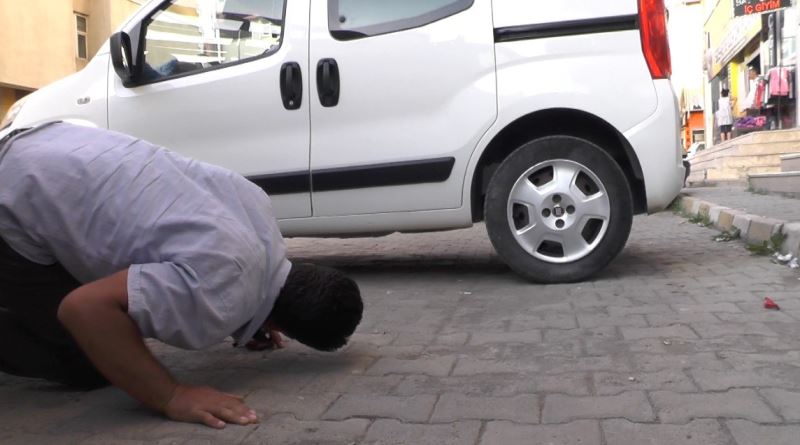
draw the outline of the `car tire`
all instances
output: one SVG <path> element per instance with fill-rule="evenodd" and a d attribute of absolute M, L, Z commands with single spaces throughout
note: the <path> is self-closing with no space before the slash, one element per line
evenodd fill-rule
<path fill-rule="evenodd" d="M 488 187 L 484 215 L 489 236 L 494 248 L 511 269 L 528 280 L 541 283 L 574 282 L 584 280 L 602 270 L 625 247 L 631 228 L 633 211 L 631 191 L 623 171 L 610 155 L 592 142 L 571 136 L 550 136 L 531 141 L 519 147 L 504 160 L 494 173 Z"/>

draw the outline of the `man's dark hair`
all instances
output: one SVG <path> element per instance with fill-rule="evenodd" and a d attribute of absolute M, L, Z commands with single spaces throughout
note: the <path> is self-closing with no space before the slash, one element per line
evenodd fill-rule
<path fill-rule="evenodd" d="M 724 97 L 728 97 L 729 93 L 729 90 L 727 89 L 722 89 L 721 92 L 721 96 Z"/>
<path fill-rule="evenodd" d="M 290 337 L 310 347 L 324 351 L 333 351 L 345 345 L 350 335 L 354 332 L 362 317 L 363 304 L 357 284 L 351 279 L 334 269 L 307 264 L 294 264 L 269 316 L 278 329 Z"/>

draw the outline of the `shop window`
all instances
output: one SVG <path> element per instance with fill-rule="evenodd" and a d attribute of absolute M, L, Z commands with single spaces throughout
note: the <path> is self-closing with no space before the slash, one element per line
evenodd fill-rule
<path fill-rule="evenodd" d="M 705 131 L 703 130 L 695 130 L 693 131 L 692 132 L 692 143 L 699 142 L 705 142 Z"/>

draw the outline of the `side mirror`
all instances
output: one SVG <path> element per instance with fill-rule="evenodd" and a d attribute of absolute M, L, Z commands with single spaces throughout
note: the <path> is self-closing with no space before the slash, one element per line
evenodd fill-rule
<path fill-rule="evenodd" d="M 124 87 L 131 87 L 136 85 L 134 79 L 135 67 L 133 62 L 130 37 L 127 33 L 121 32 L 117 32 L 112 35 L 109 42 L 111 59 L 113 67 L 116 73 L 120 78 Z"/>

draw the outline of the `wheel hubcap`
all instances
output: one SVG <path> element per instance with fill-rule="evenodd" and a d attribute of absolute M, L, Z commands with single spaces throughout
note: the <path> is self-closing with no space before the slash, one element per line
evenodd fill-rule
<path fill-rule="evenodd" d="M 508 202 L 508 219 L 513 235 L 522 248 L 538 259 L 553 263 L 567 263 L 584 257 L 595 249 L 606 233 L 610 219 L 611 207 L 607 191 L 597 176 L 584 165 L 571 160 L 559 159 L 540 163 L 525 172 L 512 187 Z"/>

